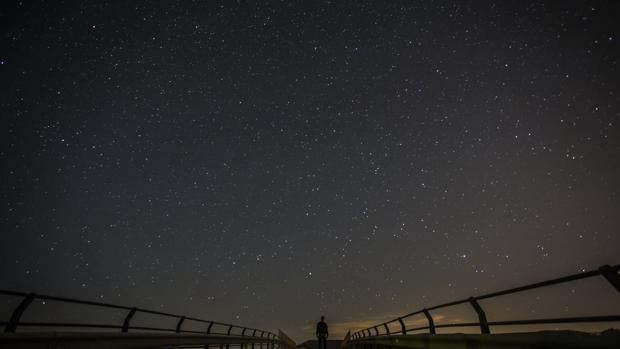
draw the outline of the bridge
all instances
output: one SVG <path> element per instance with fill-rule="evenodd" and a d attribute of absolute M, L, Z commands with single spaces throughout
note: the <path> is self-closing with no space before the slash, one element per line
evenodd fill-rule
<path fill-rule="evenodd" d="M 0 348 L 48 349 L 53 348 L 87 348 L 92 349 L 153 348 L 284 349 L 298 348 L 297 344 L 280 330 L 276 333 L 266 330 L 158 311 L 107 303 L 8 290 L 0 290 L 0 296 L 19 299 L 8 320 L 0 322 L 5 331 L 0 334 Z M 421 309 L 382 323 L 347 334 L 339 346 L 343 349 L 449 348 L 620 348 L 620 333 L 616 331 L 595 335 L 582 332 L 553 331 L 510 333 L 497 332 L 493 329 L 508 326 L 620 322 L 620 314 L 508 320 L 489 320 L 480 301 L 591 278 L 601 277 L 620 293 L 620 265 L 606 265 L 597 269 L 513 288 L 475 296 Z M 124 314 L 118 323 L 65 322 L 53 321 L 22 321 L 22 317 L 35 300 L 115 311 Z M 435 324 L 434 310 L 468 304 L 478 321 L 441 324 Z M 172 321 L 174 325 L 167 327 L 136 324 L 133 318 L 140 314 Z M 438 333 L 438 329 L 464 328 L 477 328 L 480 334 L 448 333 Z M 425 326 L 412 326 L 407 320 L 416 316 L 423 316 L 426 322 Z"/>

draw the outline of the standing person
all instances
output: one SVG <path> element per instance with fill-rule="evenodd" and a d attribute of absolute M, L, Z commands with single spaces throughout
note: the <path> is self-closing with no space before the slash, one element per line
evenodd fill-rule
<path fill-rule="evenodd" d="M 321 316 L 321 321 L 317 323 L 316 330 L 316 334 L 318 341 L 318 349 L 326 349 L 327 347 L 328 327 L 324 320 L 326 318 L 323 316 Z"/>

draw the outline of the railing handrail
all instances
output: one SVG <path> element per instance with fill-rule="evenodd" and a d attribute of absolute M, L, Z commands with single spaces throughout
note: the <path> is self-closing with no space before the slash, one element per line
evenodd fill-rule
<path fill-rule="evenodd" d="M 120 329 L 124 332 L 130 329 L 176 332 L 179 333 L 202 333 L 220 335 L 227 335 L 231 336 L 231 329 L 242 329 L 242 335 L 233 335 L 244 337 L 255 337 L 262 338 L 268 341 L 278 340 L 278 335 L 272 332 L 255 328 L 186 316 L 159 311 L 102 302 L 55 296 L 42 294 L 24 292 L 4 289 L 0 289 L 0 295 L 20 297 L 23 297 L 22 302 L 15 308 L 9 321 L 4 322 L 0 322 L 0 326 L 5 326 L 5 332 L 15 332 L 17 326 L 48 327 L 85 327 L 105 329 Z M 124 310 L 129 311 L 124 320 L 124 325 L 101 324 L 73 323 L 21 322 L 20 318 L 25 311 L 35 299 L 61 302 L 105 308 Z M 180 320 L 175 328 L 159 328 L 139 326 L 130 326 L 131 317 L 136 313 L 142 313 L 175 318 Z M 205 332 L 182 330 L 181 326 L 184 320 L 194 321 L 209 324 L 208 328 Z M 224 326 L 228 326 L 227 333 L 220 333 L 211 331 L 213 325 Z M 252 335 L 245 335 L 246 331 Z"/>
<path fill-rule="evenodd" d="M 450 327 L 457 327 L 480 326 L 482 333 L 490 333 L 489 326 L 533 324 L 545 324 L 576 322 L 597 322 L 620 321 L 620 315 L 577 317 L 523 320 L 497 321 L 487 321 L 485 313 L 477 301 L 479 300 L 488 299 L 535 289 L 569 282 L 588 278 L 596 276 L 602 276 L 620 293 L 620 276 L 617 274 L 620 269 L 620 265 L 605 265 L 595 270 L 587 271 L 548 280 L 502 290 L 441 304 L 418 310 L 396 318 L 355 332 L 351 336 L 352 340 L 367 337 L 386 336 L 400 334 L 405 335 L 409 332 L 429 329 L 431 334 L 435 334 L 435 328 Z M 479 322 L 446 324 L 435 325 L 429 311 L 462 304 L 470 303 L 478 315 Z M 429 323 L 428 327 L 426 326 L 408 329 L 403 320 L 409 317 L 421 314 L 425 314 Z M 389 331 L 388 325 L 399 321 L 401 327 L 400 331 Z M 386 327 L 386 332 L 381 334 L 379 331 L 379 327 Z M 369 331 L 375 330 L 375 336 Z"/>

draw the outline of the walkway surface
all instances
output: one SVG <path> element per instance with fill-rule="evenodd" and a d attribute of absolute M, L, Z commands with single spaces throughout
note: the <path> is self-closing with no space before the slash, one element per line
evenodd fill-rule
<path fill-rule="evenodd" d="M 303 349 L 318 349 L 318 341 L 316 340 L 309 340 L 297 345 L 298 348 Z M 341 349 L 342 340 L 328 340 L 327 343 L 327 348 L 325 349 Z"/>

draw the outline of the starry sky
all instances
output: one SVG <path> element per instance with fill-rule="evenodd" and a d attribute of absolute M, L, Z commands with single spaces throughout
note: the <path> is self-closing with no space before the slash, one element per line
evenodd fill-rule
<path fill-rule="evenodd" d="M 0 4 L 0 62 L 2 133 L 0 280 L 3 288 L 132 305 L 269 329 L 281 328 L 297 341 L 309 339 L 319 315 L 325 315 L 335 338 L 352 329 L 443 302 L 620 262 L 620 78 L 619 73 L 620 7 L 613 1 L 484 2 L 408 1 L 170 1 L 6 2 Z M 541 304 L 558 316 L 609 310 L 612 289 L 602 281 L 555 289 L 556 294 L 543 293 L 485 305 L 490 319 L 542 316 Z M 462 321 L 471 311 L 435 314 L 440 321 Z"/>

